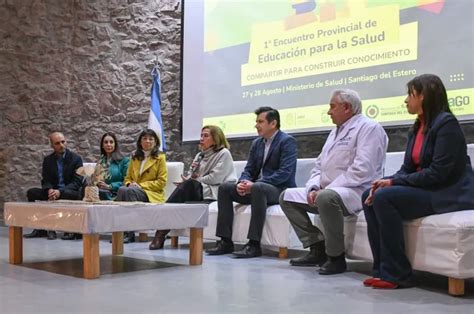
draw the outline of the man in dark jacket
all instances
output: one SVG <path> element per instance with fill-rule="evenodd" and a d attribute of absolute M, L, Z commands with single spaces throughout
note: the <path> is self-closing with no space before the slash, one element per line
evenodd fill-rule
<path fill-rule="evenodd" d="M 218 216 L 216 233 L 222 240 L 217 243 L 216 247 L 205 251 L 210 255 L 219 255 L 231 253 L 238 258 L 248 258 L 260 256 L 261 252 L 260 242 L 266 214 L 266 210 L 269 205 L 278 204 L 278 197 L 284 189 L 296 186 L 295 179 L 297 157 L 296 140 L 292 137 L 280 130 L 280 117 L 278 111 L 270 107 L 260 107 L 255 112 L 257 117 L 255 126 L 257 130 L 259 137 L 253 141 L 246 166 L 237 184 L 229 182 L 221 184 L 218 191 Z M 244 204 L 251 204 L 251 217 L 248 235 L 249 242 L 239 251 L 233 252 L 232 230 L 234 211 L 233 202 Z"/>
<path fill-rule="evenodd" d="M 82 186 L 83 178 L 76 174 L 76 170 L 83 165 L 81 157 L 67 149 L 67 143 L 63 134 L 59 132 L 52 132 L 49 136 L 51 146 L 54 152 L 43 159 L 42 172 L 41 188 L 32 188 L 27 191 L 27 195 L 28 201 L 32 202 L 38 200 L 52 200 L 64 199 L 77 200 L 81 198 Z M 43 237 L 46 236 L 50 239 L 56 239 L 56 233 L 52 231 L 39 230 L 35 229 L 30 233 L 25 235 L 25 238 Z M 66 233 L 63 238 L 68 239 L 72 236 Z"/>

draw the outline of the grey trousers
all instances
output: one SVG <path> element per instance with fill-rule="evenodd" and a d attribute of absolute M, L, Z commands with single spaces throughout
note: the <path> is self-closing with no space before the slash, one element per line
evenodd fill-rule
<path fill-rule="evenodd" d="M 338 256 L 345 252 L 344 243 L 344 216 L 350 216 L 339 194 L 332 190 L 328 189 L 318 191 L 315 207 L 305 204 L 287 201 L 284 200 L 284 192 L 281 193 L 279 202 L 282 209 L 289 220 L 302 244 L 306 248 L 321 241 L 325 241 L 326 249 L 326 254 L 333 257 Z M 319 214 L 324 230 L 324 236 L 321 230 L 314 225 L 307 212 Z"/>
<path fill-rule="evenodd" d="M 149 202 L 148 198 L 145 192 L 142 188 L 138 187 L 129 187 L 123 186 L 121 187 L 120 187 L 117 193 L 116 201 L 129 201 L 131 202 L 136 201 Z"/>
<path fill-rule="evenodd" d="M 236 183 L 226 182 L 219 186 L 218 195 L 218 215 L 216 231 L 216 236 L 231 239 L 234 214 L 233 201 L 242 204 L 251 204 L 251 216 L 249 229 L 247 237 L 250 240 L 260 241 L 266 216 L 266 210 L 269 205 L 278 204 L 278 198 L 281 192 L 281 189 L 270 184 L 259 182 L 254 183 L 251 189 L 251 193 L 241 197 L 236 190 Z"/>

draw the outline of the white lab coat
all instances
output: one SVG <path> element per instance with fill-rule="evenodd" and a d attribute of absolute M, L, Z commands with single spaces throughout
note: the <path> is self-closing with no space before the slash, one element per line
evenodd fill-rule
<path fill-rule="evenodd" d="M 388 142 L 387 135 L 380 124 L 360 114 L 357 114 L 344 123 L 341 130 L 336 136 L 336 129 L 332 130 L 327 139 L 320 154 L 317 158 L 309 180 L 306 184 L 306 188 L 292 188 L 285 191 L 284 200 L 300 203 L 307 203 L 307 195 L 311 190 L 330 189 L 338 193 L 342 199 L 349 213 L 355 214 L 362 209 L 361 194 L 370 187 L 373 181 L 382 177 L 383 169 Z"/>

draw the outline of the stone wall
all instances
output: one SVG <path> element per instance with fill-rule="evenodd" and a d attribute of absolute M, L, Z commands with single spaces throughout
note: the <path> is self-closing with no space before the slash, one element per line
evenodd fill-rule
<path fill-rule="evenodd" d="M 155 64 L 159 66 L 162 78 L 162 112 L 168 148 L 167 160 L 183 161 L 188 164 L 196 152 L 196 144 L 181 144 L 180 70 L 181 18 L 182 9 L 180 0 L 108 0 L 0 0 L 0 209 L 4 202 L 24 200 L 27 187 L 39 186 L 41 161 L 44 155 L 50 152 L 47 135 L 51 130 L 62 130 L 69 142 L 69 147 L 79 153 L 85 161 L 95 161 L 99 153 L 99 138 L 106 131 L 112 131 L 118 134 L 123 153 L 129 153 L 133 150 L 137 136 L 147 123 L 150 104 L 151 71 Z M 320 150 L 328 133 L 297 136 L 298 141 L 299 157 L 314 157 Z M 406 128 L 389 129 L 391 151 L 404 149 Z M 251 140 L 231 141 L 234 160 L 245 160 Z M 463 126 L 470 142 L 474 142 L 473 124 Z"/>
<path fill-rule="evenodd" d="M 85 161 L 95 161 L 99 153 L 98 141 L 105 130 L 118 133 L 123 152 L 129 153 L 133 150 L 138 133 L 147 125 L 150 103 L 151 70 L 158 63 L 162 79 L 162 108 L 165 127 L 168 131 L 167 140 L 170 153 L 169 159 L 182 159 L 195 150 L 192 144 L 181 148 L 180 137 L 181 115 L 180 111 L 181 5 L 179 0 L 153 1 L 112 0 L 108 1 L 65 0 L 0 0 L 0 135 L 0 203 L 10 200 L 25 200 L 26 188 L 39 185 L 42 157 L 50 151 L 47 135 L 51 130 L 62 130 L 69 142 L 69 147 L 79 153 Z"/>

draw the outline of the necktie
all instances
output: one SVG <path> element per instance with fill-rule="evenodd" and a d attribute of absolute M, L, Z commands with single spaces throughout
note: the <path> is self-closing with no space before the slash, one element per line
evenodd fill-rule
<path fill-rule="evenodd" d="M 63 160 L 63 156 L 61 156 L 57 159 L 58 177 L 58 188 L 61 189 L 65 187 L 65 185 L 63 173 L 63 168 L 64 164 Z"/>

